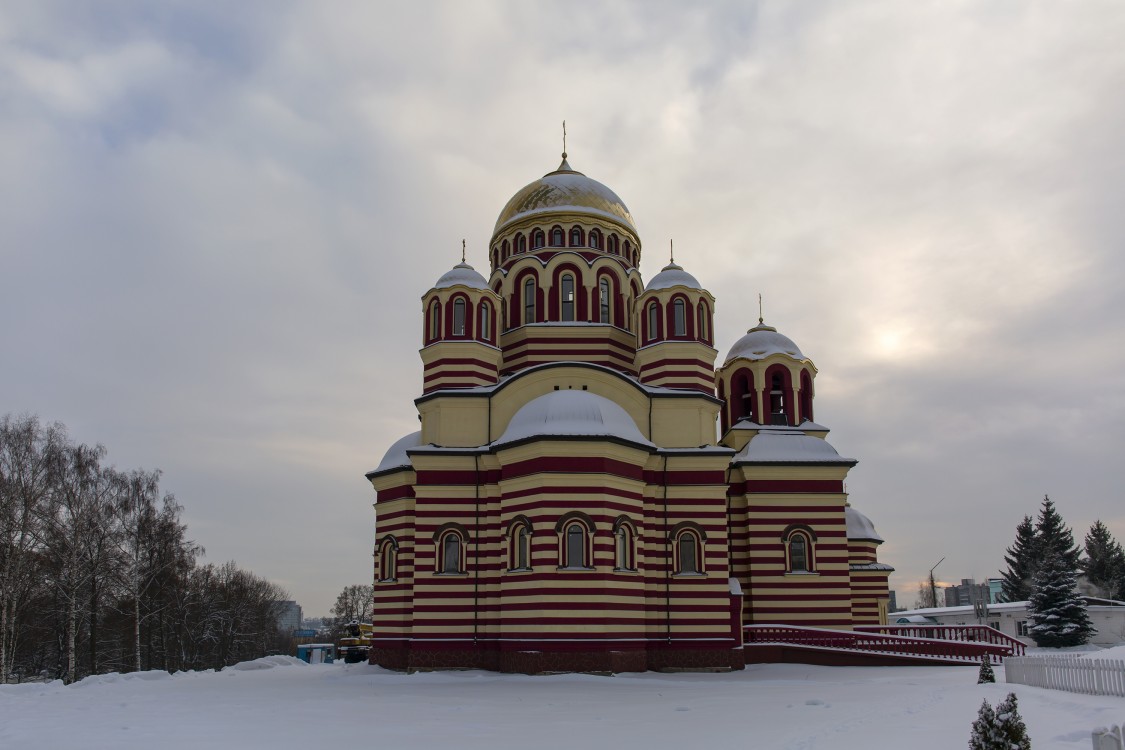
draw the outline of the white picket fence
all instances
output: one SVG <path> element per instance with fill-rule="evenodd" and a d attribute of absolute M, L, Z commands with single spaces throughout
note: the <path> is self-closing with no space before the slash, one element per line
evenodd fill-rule
<path fill-rule="evenodd" d="M 1030 656 L 1004 658 L 1005 682 L 1095 695 L 1125 696 L 1125 660 L 1107 660 L 1066 655 L 1068 656 Z"/>
<path fill-rule="evenodd" d="M 1112 727 L 1095 729 L 1092 734 L 1093 750 L 1125 750 L 1125 733 L 1123 733 L 1124 726 L 1110 726 Z"/>

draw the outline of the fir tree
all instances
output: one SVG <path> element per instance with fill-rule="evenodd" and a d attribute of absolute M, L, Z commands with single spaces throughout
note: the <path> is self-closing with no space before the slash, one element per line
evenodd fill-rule
<path fill-rule="evenodd" d="M 981 666 L 978 675 L 978 684 L 989 683 L 995 683 L 995 677 L 993 669 L 991 665 L 989 656 L 987 654 L 982 656 Z"/>
<path fill-rule="evenodd" d="M 1073 571 L 1077 571 L 1079 566 L 1080 552 L 1074 541 L 1073 534 L 1070 528 L 1066 526 L 1049 497 L 1045 495 L 1042 502 L 1035 530 L 1035 537 L 1040 553 L 1040 559 L 1045 559 L 1048 550 L 1053 550 L 1064 562 L 1067 568 Z"/>
<path fill-rule="evenodd" d="M 1002 598 L 1009 602 L 1024 601 L 1029 598 L 1038 555 L 1038 545 L 1032 516 L 1025 516 L 1017 526 L 1015 543 L 1006 550 L 1004 558 L 1009 570 L 1002 572 Z"/>
<path fill-rule="evenodd" d="M 1031 745 L 1026 726 L 1018 710 L 1017 696 L 1013 693 L 1009 693 L 1007 697 L 996 707 L 995 716 L 997 723 L 997 729 L 1002 743 L 998 747 L 1008 750 L 1030 750 Z"/>
<path fill-rule="evenodd" d="M 1015 693 L 1010 693 L 994 710 L 986 699 L 982 702 L 977 718 L 973 723 L 969 746 L 970 750 L 1030 750 L 1031 746 L 1026 727 L 1019 713 L 1017 699 Z"/>
<path fill-rule="evenodd" d="M 1084 543 L 1086 558 L 1081 561 L 1081 569 L 1098 595 L 1110 598 L 1121 599 L 1125 594 L 1125 552 L 1102 522 L 1098 519 L 1086 535 Z"/>
<path fill-rule="evenodd" d="M 1033 583 L 1033 591 L 1028 604 L 1030 626 L 1029 633 L 1039 647 L 1064 647 L 1084 644 L 1096 632 L 1088 615 L 1084 601 L 1075 591 L 1075 573 L 1052 548 L 1047 551 Z"/>
<path fill-rule="evenodd" d="M 969 746 L 970 750 L 1005 750 L 999 739 L 995 712 L 986 699 L 984 699 L 978 712 L 978 717 L 973 723 Z"/>

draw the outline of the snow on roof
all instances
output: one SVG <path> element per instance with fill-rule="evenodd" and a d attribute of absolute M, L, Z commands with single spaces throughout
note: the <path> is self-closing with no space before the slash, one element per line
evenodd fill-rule
<path fill-rule="evenodd" d="M 641 434 L 633 420 L 623 408 L 609 399 L 586 391 L 568 389 L 549 392 L 530 401 L 517 411 L 504 432 L 494 445 L 498 445 L 538 436 L 573 436 L 614 437 L 647 446 L 656 447 Z"/>
<path fill-rule="evenodd" d="M 876 531 L 873 524 L 868 517 L 849 505 L 845 507 L 846 535 L 849 540 L 868 540 L 880 542 L 885 541 Z"/>
<path fill-rule="evenodd" d="M 730 429 L 749 430 L 760 430 L 765 428 L 774 431 L 817 432 L 830 432 L 829 428 L 806 419 L 801 424 L 796 426 L 782 425 L 772 425 L 764 426 L 747 418 L 744 418 L 737 421 Z"/>
<path fill-rule="evenodd" d="M 973 614 L 974 608 L 970 605 L 948 607 L 922 608 L 893 613 L 899 615 L 910 615 L 914 614 L 929 615 L 946 615 Z M 988 603 L 989 612 L 998 611 L 1013 611 L 1026 610 L 1028 606 L 1028 601 L 1020 601 L 1016 602 Z M 1099 604 L 1097 598 L 1081 596 L 1088 608 L 1098 608 L 1108 606 L 1121 606 L 1122 603 L 1111 600 L 1100 600 L 1107 604 Z"/>
<path fill-rule="evenodd" d="M 702 290 L 701 286 L 695 277 L 673 262 L 671 262 L 646 284 L 645 291 L 661 290 L 679 286 Z"/>
<path fill-rule="evenodd" d="M 834 448 L 824 439 L 799 432 L 762 428 L 733 459 L 733 463 L 819 463 L 856 464 L 854 459 L 841 457 Z"/>
<path fill-rule="evenodd" d="M 556 213 L 563 210 L 603 217 L 636 230 L 634 221 L 623 201 L 607 186 L 570 168 L 565 159 L 558 169 L 527 185 L 516 193 L 503 208 L 497 220 L 494 230 L 494 235 L 500 232 L 504 227 L 520 218 L 545 213 Z"/>
<path fill-rule="evenodd" d="M 751 360 L 761 360 L 775 354 L 780 354 L 800 360 L 807 359 L 793 341 L 784 335 L 777 332 L 775 328 L 761 324 L 751 329 L 732 346 L 724 362 L 728 362 L 736 358 L 743 358 Z"/>
<path fill-rule="evenodd" d="M 421 446 L 421 430 L 408 434 L 393 443 L 387 451 L 376 469 L 372 470 L 370 474 L 377 473 L 404 466 L 411 466 L 411 462 L 406 450 Z"/>
<path fill-rule="evenodd" d="M 461 262 L 441 276 L 435 284 L 433 289 L 442 289 L 460 285 L 473 289 L 488 290 L 487 282 L 482 275 L 466 262 Z"/>

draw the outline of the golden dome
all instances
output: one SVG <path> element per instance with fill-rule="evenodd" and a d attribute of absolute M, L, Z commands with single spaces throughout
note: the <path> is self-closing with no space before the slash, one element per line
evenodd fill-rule
<path fill-rule="evenodd" d="M 622 225 L 633 233 L 637 231 L 631 215 L 621 199 L 610 189 L 601 183 L 573 170 L 567 162 L 565 153 L 558 169 L 529 184 L 517 192 L 508 202 L 500 213 L 494 229 L 494 236 L 512 222 L 529 216 L 559 212 L 583 214 L 609 220 Z"/>

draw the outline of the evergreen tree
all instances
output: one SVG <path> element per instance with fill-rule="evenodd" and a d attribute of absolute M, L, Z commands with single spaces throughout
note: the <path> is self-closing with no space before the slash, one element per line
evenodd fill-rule
<path fill-rule="evenodd" d="M 997 724 L 995 712 L 986 699 L 984 699 L 978 712 L 978 717 L 973 723 L 969 746 L 970 750 L 1006 750 L 1000 742 L 997 730 Z"/>
<path fill-rule="evenodd" d="M 1031 746 L 1026 727 L 1019 713 L 1017 699 L 1015 693 L 1010 693 L 994 710 L 985 699 L 978 712 L 978 717 L 973 723 L 969 746 L 970 750 L 1030 750 Z"/>
<path fill-rule="evenodd" d="M 1039 647 L 1064 647 L 1084 644 L 1096 632 L 1088 615 L 1084 601 L 1075 591 L 1075 573 L 1053 549 L 1048 549 L 1034 580 L 1033 591 L 1028 604 L 1031 636 Z"/>
<path fill-rule="evenodd" d="M 989 683 L 995 683 L 995 675 L 988 655 L 983 655 L 982 657 L 981 666 L 978 675 L 978 684 Z"/>
<path fill-rule="evenodd" d="M 999 747 L 1009 750 L 1030 750 L 1031 745 L 1026 726 L 1018 710 L 1017 696 L 1013 693 L 1009 693 L 1007 697 L 996 707 L 995 716 L 997 723 L 997 729 L 1002 743 Z"/>
<path fill-rule="evenodd" d="M 1121 599 L 1125 594 L 1125 552 L 1102 522 L 1098 519 L 1086 535 L 1084 543 L 1086 558 L 1081 561 L 1081 569 L 1098 595 L 1109 598 Z"/>
<path fill-rule="evenodd" d="M 1035 529 L 1031 516 L 1025 516 L 1017 526 L 1015 543 L 1006 550 L 1004 558 L 1009 570 L 1002 572 L 1002 599 L 1008 602 L 1025 601 L 1030 597 L 1032 581 L 1038 556 L 1038 547 Z"/>
<path fill-rule="evenodd" d="M 1049 497 L 1045 495 L 1042 503 L 1035 530 L 1035 536 L 1039 548 L 1041 560 L 1045 558 L 1048 550 L 1053 550 L 1064 562 L 1066 567 L 1072 571 L 1077 571 L 1079 567 L 1080 552 L 1074 541 L 1073 534 L 1070 528 L 1066 526 Z"/>

